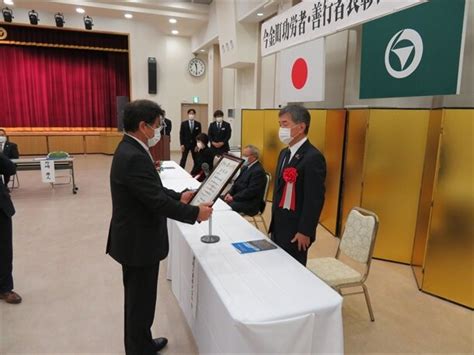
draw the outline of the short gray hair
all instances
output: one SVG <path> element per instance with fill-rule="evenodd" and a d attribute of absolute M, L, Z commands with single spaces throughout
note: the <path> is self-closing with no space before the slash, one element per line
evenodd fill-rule
<path fill-rule="evenodd" d="M 280 110 L 279 113 L 279 117 L 280 117 L 287 113 L 290 114 L 291 118 L 292 121 L 297 124 L 301 123 L 305 123 L 306 127 L 305 128 L 305 134 L 308 134 L 311 118 L 311 116 L 309 112 L 304 106 L 298 105 L 288 105 Z"/>
<path fill-rule="evenodd" d="M 260 156 L 260 151 L 256 146 L 252 145 L 248 145 L 243 148 L 245 149 L 249 149 L 252 155 L 253 156 L 258 160 Z"/>

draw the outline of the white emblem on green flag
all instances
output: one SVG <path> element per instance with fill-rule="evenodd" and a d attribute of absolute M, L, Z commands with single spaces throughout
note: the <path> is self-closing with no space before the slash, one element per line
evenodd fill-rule
<path fill-rule="evenodd" d="M 457 94 L 460 86 L 461 67 L 464 43 L 466 0 L 432 0 L 426 3 L 380 18 L 363 25 L 362 38 L 360 93 L 360 99 L 397 97 L 443 95 Z"/>

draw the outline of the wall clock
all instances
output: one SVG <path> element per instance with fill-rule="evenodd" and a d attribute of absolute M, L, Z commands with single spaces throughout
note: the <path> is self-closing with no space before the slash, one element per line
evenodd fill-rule
<path fill-rule="evenodd" d="M 191 76 L 198 77 L 204 75 L 206 68 L 204 61 L 196 57 L 192 59 L 191 59 L 189 63 L 188 64 L 188 70 Z"/>

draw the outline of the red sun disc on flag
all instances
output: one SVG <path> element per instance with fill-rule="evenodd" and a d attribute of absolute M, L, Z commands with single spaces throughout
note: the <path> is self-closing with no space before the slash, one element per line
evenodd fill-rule
<path fill-rule="evenodd" d="M 304 87 L 307 81 L 308 77 L 308 67 L 306 61 L 302 58 L 298 58 L 293 64 L 291 73 L 293 86 L 297 89 L 300 89 Z"/>

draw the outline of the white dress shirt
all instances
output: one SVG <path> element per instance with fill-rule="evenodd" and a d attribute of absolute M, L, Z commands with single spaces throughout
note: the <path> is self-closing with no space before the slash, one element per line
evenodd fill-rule
<path fill-rule="evenodd" d="M 294 146 L 289 147 L 290 151 L 290 162 L 300 147 L 307 141 L 307 136 L 300 141 L 293 145 Z"/>
<path fill-rule="evenodd" d="M 124 134 L 132 138 L 138 142 L 146 151 L 150 157 L 150 158 L 154 164 L 154 160 L 150 152 L 149 147 L 140 140 L 132 135 L 131 135 L 127 133 Z"/>

